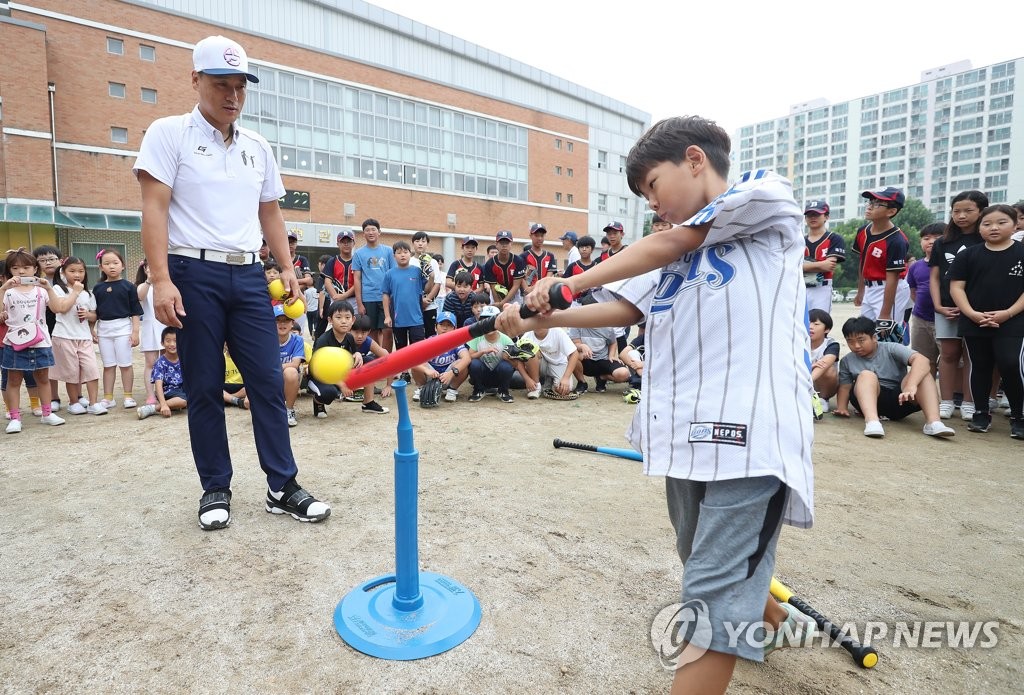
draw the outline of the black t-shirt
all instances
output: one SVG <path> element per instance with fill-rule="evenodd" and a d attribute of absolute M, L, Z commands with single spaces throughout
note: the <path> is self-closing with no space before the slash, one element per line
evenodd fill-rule
<path fill-rule="evenodd" d="M 328 328 L 328 330 L 317 339 L 314 345 L 314 351 L 322 347 L 339 347 L 344 349 L 353 355 L 356 350 L 355 340 L 350 333 L 346 334 L 343 340 L 339 342 L 335 335 L 333 328 Z"/>
<path fill-rule="evenodd" d="M 135 285 L 124 279 L 111 282 L 105 281 L 98 282 L 93 289 L 97 304 L 97 319 L 102 320 L 112 320 L 143 315 L 143 310 L 137 294 L 137 289 Z"/>
<path fill-rule="evenodd" d="M 1010 308 L 1024 293 L 1024 244 L 1015 241 L 1010 248 L 1000 251 L 992 251 L 983 244 L 976 245 L 958 254 L 952 264 L 949 272 L 950 280 L 961 280 L 966 282 L 965 290 L 971 307 L 977 311 L 995 311 Z M 1005 322 L 997 329 L 980 327 L 961 313 L 958 323 L 959 335 L 964 336 L 1024 336 L 1024 313 L 1020 313 Z"/>
<path fill-rule="evenodd" d="M 928 260 L 929 267 L 938 267 L 940 276 L 940 297 L 942 306 L 951 307 L 956 306 L 949 293 L 950 266 L 959 253 L 978 244 L 982 244 L 983 240 L 979 233 L 965 235 L 959 234 L 949 241 L 936 240 Z"/>

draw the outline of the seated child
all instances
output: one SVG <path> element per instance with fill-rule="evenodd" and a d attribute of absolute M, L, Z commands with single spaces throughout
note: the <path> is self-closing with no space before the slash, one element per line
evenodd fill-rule
<path fill-rule="evenodd" d="M 240 371 L 229 354 L 226 342 L 224 348 L 225 372 L 223 391 L 223 398 L 226 405 L 231 405 L 245 409 L 249 409 L 249 401 L 246 395 L 242 377 Z"/>
<path fill-rule="evenodd" d="M 932 437 L 951 437 L 956 433 L 939 419 L 939 397 L 928 359 L 923 355 L 899 343 L 878 342 L 873 319 L 861 316 L 849 319 L 844 325 L 842 330 L 851 353 L 841 359 L 839 371 L 839 386 L 834 416 L 849 417 L 848 405 L 852 403 L 865 417 L 865 436 L 879 438 L 885 435 L 880 420 L 882 416 L 894 421 L 902 419 L 914 412 L 923 411 L 926 423 L 922 432 Z"/>
<path fill-rule="evenodd" d="M 137 409 L 138 418 L 142 420 L 158 412 L 164 417 L 170 417 L 173 410 L 184 410 L 187 406 L 187 396 L 183 382 L 181 367 L 176 346 L 177 329 L 173 327 L 165 327 L 161 333 L 162 356 L 158 357 L 152 369 L 151 378 L 157 403 L 143 405 Z"/>
<path fill-rule="evenodd" d="M 502 402 L 509 403 L 514 401 L 510 388 L 512 377 L 516 370 L 511 363 L 512 359 L 505 350 L 506 346 L 515 344 L 510 337 L 496 330 L 474 339 L 467 344 L 470 354 L 471 362 L 469 367 L 473 390 L 468 400 L 472 402 L 480 401 L 487 389 L 496 388 L 498 397 Z M 500 311 L 496 306 L 484 306 L 478 315 L 480 320 L 498 315 Z"/>
<path fill-rule="evenodd" d="M 573 374 L 579 363 L 579 354 L 575 346 L 564 329 L 557 327 L 552 328 L 538 328 L 523 335 L 523 339 L 537 345 L 539 349 L 538 358 L 525 363 L 532 379 L 541 386 L 545 397 L 557 400 L 575 400 L 579 395 L 574 391 L 575 381 Z"/>
<path fill-rule="evenodd" d="M 840 352 L 839 342 L 828 335 L 833 326 L 833 321 L 829 313 L 821 309 L 810 309 L 809 320 L 811 373 L 814 391 L 818 394 L 823 412 L 829 412 L 828 400 L 837 393 L 839 387 L 838 374 L 838 364 Z"/>
<path fill-rule="evenodd" d="M 569 336 L 580 354 L 580 364 L 577 368 L 575 375 L 579 383 L 576 388 L 577 393 L 584 393 L 589 389 L 584 376 L 594 376 L 596 381 L 596 392 L 601 393 L 607 391 L 606 382 L 625 383 L 630 379 L 629 369 L 618 358 L 618 340 L 615 328 L 570 328 Z"/>
<path fill-rule="evenodd" d="M 281 305 L 274 305 L 274 313 L 278 336 L 280 356 L 284 383 L 284 394 L 287 412 L 287 421 L 289 427 L 297 426 L 297 419 L 295 409 L 295 404 L 298 394 L 301 377 L 300 371 L 305 358 L 305 351 L 304 342 L 300 334 L 293 332 L 295 321 L 283 313 L 285 308 Z"/>
<path fill-rule="evenodd" d="M 444 400 L 450 402 L 456 402 L 459 387 L 469 375 L 470 358 L 469 351 L 465 345 L 459 345 L 411 369 L 411 375 L 416 387 L 413 397 L 414 402 L 419 400 L 420 388 L 430 379 L 438 379 L 446 390 Z M 442 335 L 455 329 L 458 319 L 451 311 L 443 311 L 437 316 L 436 333 Z M 457 276 L 456 282 L 458 287 L 460 275 L 470 275 L 461 271 Z"/>
<path fill-rule="evenodd" d="M 367 315 L 360 315 L 353 320 L 351 334 L 355 344 L 356 354 L 360 355 L 363 364 L 375 359 L 386 356 L 388 352 L 370 336 L 372 321 Z M 389 408 L 382 406 L 374 400 L 374 395 L 378 389 L 383 399 L 390 396 L 392 392 L 390 379 L 385 379 L 375 388 L 369 388 L 369 398 L 366 397 L 366 391 L 361 389 L 364 393 L 358 396 L 342 382 L 341 387 L 345 401 L 363 402 L 362 412 L 373 414 L 385 414 L 389 412 Z"/>
<path fill-rule="evenodd" d="M 487 294 L 483 292 L 476 292 L 471 297 L 471 316 L 463 320 L 462 327 L 471 325 L 479 320 L 482 310 L 490 304 L 490 300 Z"/>
<path fill-rule="evenodd" d="M 472 291 L 473 275 L 467 271 L 459 271 L 455 273 L 454 284 L 454 291 L 448 293 L 444 300 L 443 311 L 452 313 L 456 319 L 455 328 L 464 325 L 466 320 L 473 316 L 472 308 L 474 304 L 474 295 Z"/>

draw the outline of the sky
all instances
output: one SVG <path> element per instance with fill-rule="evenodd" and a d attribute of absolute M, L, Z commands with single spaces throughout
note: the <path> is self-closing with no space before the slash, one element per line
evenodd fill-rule
<path fill-rule="evenodd" d="M 974 0 L 970 3 L 912 0 L 879 3 L 724 0 L 640 0 L 634 3 L 599 0 L 519 0 L 507 4 L 473 0 L 367 0 L 376 5 L 516 59 L 646 111 L 655 121 L 667 116 L 697 114 L 717 121 L 731 133 L 743 125 L 788 114 L 792 105 L 820 98 L 836 103 L 917 83 L 923 70 L 968 59 L 976 68 L 1024 56 L 1019 34 L 1024 12 L 1017 3 Z"/>

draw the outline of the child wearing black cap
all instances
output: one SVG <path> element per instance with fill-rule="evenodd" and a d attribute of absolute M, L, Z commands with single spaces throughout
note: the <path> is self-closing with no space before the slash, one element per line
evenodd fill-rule
<path fill-rule="evenodd" d="M 854 305 L 860 306 L 862 315 L 875 321 L 879 340 L 901 343 L 904 334 L 903 315 L 910 302 L 909 286 L 906 281 L 906 258 L 909 252 L 909 242 L 904 232 L 892 221 L 905 204 L 905 196 L 901 189 L 892 186 L 863 192 L 862 197 L 868 199 L 865 216 L 869 223 L 857 230 L 853 249 L 860 255 L 858 289 Z"/>
<path fill-rule="evenodd" d="M 828 229 L 829 205 L 824 200 L 814 200 L 805 205 L 804 218 L 808 230 L 803 268 L 808 310 L 818 309 L 831 314 L 832 301 L 833 273 L 836 265 L 845 261 L 846 252 L 844 240 L 840 235 Z"/>

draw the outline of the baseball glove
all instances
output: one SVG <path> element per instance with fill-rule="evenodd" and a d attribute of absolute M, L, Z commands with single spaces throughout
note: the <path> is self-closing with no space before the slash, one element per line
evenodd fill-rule
<path fill-rule="evenodd" d="M 539 347 L 533 342 L 521 337 L 517 342 L 516 345 L 525 356 L 521 356 L 518 358 L 525 361 L 535 356 L 539 353 Z"/>
<path fill-rule="evenodd" d="M 518 345 L 514 344 L 507 344 L 504 349 L 509 358 L 520 361 L 525 362 L 532 358 L 533 355 L 528 351 L 523 349 Z M 526 344 L 532 346 L 534 350 L 538 349 L 531 343 L 527 342 Z"/>
<path fill-rule="evenodd" d="M 508 288 L 503 285 L 499 284 L 493 284 L 492 287 L 493 292 L 497 299 L 503 299 L 507 296 L 508 292 Z"/>
<path fill-rule="evenodd" d="M 420 389 L 420 398 L 419 403 L 422 408 L 433 408 L 438 406 L 443 389 L 443 384 L 436 378 L 427 381 Z"/>
<path fill-rule="evenodd" d="M 625 403 L 630 404 L 639 404 L 641 397 L 641 392 L 639 389 L 633 388 L 626 391 L 623 395 L 623 399 Z"/>

